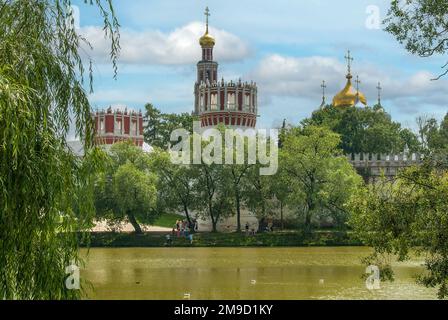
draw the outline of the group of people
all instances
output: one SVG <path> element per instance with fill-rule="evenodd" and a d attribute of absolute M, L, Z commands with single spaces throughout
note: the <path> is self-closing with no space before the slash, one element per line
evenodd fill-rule
<path fill-rule="evenodd" d="M 166 239 L 167 241 L 166 245 L 172 245 L 173 238 L 177 237 L 178 238 L 184 237 L 189 240 L 192 245 L 193 243 L 193 233 L 197 232 L 198 230 L 198 221 L 195 219 L 190 221 L 184 220 L 177 220 L 174 226 L 173 227 L 171 234 L 166 235 Z"/>
<path fill-rule="evenodd" d="M 262 232 L 267 232 L 265 233 L 274 232 L 274 226 L 272 222 L 269 222 L 269 223 L 264 226 L 265 225 L 260 225 L 259 230 Z M 257 230 L 255 228 L 251 228 L 249 222 L 247 222 L 245 226 L 245 230 L 246 236 L 254 236 L 257 234 Z"/>

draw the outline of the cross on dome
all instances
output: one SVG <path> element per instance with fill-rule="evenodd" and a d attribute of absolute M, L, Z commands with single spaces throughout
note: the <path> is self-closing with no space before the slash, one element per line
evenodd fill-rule
<path fill-rule="evenodd" d="M 351 63 L 355 60 L 353 59 L 355 58 L 351 57 L 351 53 L 350 50 L 348 50 L 347 55 L 346 54 L 345 58 L 347 61 L 348 70 L 348 74 L 351 74 Z"/>

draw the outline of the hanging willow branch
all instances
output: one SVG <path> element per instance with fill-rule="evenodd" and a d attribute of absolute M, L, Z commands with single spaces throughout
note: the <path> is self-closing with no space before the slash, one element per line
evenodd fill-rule
<path fill-rule="evenodd" d="M 92 78 L 91 68 L 86 74 L 84 64 L 79 52 L 80 45 L 84 40 L 76 32 L 70 0 L 0 0 L 0 298 L 13 299 L 64 299 L 79 298 L 82 292 L 69 290 L 65 287 L 66 269 L 73 262 L 80 263 L 76 233 L 94 212 L 91 196 L 91 176 L 97 165 L 99 154 L 91 148 L 93 137 L 93 126 L 87 92 L 83 89 L 86 77 L 91 88 Z M 112 0 L 92 0 L 85 3 L 97 7 L 103 20 L 105 33 L 111 41 L 111 59 L 116 73 L 119 48 L 119 25 L 112 7 Z M 68 150 L 66 140 L 72 117 L 77 135 L 85 142 L 87 157 L 83 160 L 76 159 Z"/>

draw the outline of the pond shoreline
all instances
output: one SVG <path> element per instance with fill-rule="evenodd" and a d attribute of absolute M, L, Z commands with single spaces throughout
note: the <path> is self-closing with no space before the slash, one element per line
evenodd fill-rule
<path fill-rule="evenodd" d="M 101 232 L 90 233 L 90 241 L 81 241 L 81 247 L 102 248 L 125 248 L 152 247 L 156 248 L 165 247 L 225 247 L 320 247 L 363 246 L 362 242 L 355 238 L 352 233 L 343 231 L 320 231 L 314 232 L 310 235 L 306 235 L 302 232 L 296 231 L 285 232 L 261 233 L 254 235 L 247 235 L 243 233 L 196 233 L 193 237 L 193 243 L 185 237 L 171 236 L 171 243 L 168 245 L 166 236 L 172 233 L 156 232 L 148 232 L 140 235 L 133 233 Z"/>

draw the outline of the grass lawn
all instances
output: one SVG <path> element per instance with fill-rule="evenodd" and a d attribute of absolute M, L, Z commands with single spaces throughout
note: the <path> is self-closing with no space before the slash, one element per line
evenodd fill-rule
<path fill-rule="evenodd" d="M 185 217 L 180 215 L 174 214 L 164 214 L 155 221 L 153 225 L 158 227 L 173 228 L 177 220 L 182 220 L 186 219 Z"/>

